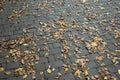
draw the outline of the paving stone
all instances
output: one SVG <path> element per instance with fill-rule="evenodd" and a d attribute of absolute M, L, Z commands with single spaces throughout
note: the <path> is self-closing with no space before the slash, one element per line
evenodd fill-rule
<path fill-rule="evenodd" d="M 93 53 L 88 56 L 89 60 L 95 60 L 98 55 L 97 53 Z"/>
<path fill-rule="evenodd" d="M 45 70 L 45 65 L 43 63 L 39 63 L 35 65 L 35 69 L 38 71 L 43 70 Z"/>
<path fill-rule="evenodd" d="M 99 75 L 99 74 L 98 70 L 94 68 L 95 69 L 89 69 L 89 74 L 90 76 Z"/>
<path fill-rule="evenodd" d="M 53 55 L 50 55 L 48 58 L 49 63 L 50 62 L 53 62 L 55 59 Z"/>
<path fill-rule="evenodd" d="M 114 65 L 109 65 L 107 66 L 106 66 L 110 72 L 114 73 L 118 71 L 117 70 Z"/>
<path fill-rule="evenodd" d="M 99 67 L 98 66 L 95 61 L 90 61 L 87 65 L 90 69 L 93 68 Z"/>
<path fill-rule="evenodd" d="M 53 61 L 55 62 L 50 63 L 53 67 L 57 68 L 62 66 L 63 64 L 64 63 L 60 60 L 56 61 Z"/>
<path fill-rule="evenodd" d="M 102 61 L 106 64 L 104 65 L 109 65 L 113 64 L 111 60 L 106 58 Z"/>
<path fill-rule="evenodd" d="M 53 55 L 61 53 L 61 49 L 59 48 L 54 48 L 50 50 L 50 54 L 54 54 Z"/>
<path fill-rule="evenodd" d="M 48 63 L 48 59 L 44 57 L 40 57 L 40 63 Z"/>
<path fill-rule="evenodd" d="M 55 54 L 54 57 L 55 60 L 62 60 L 63 58 L 62 54 L 60 52 L 59 54 Z"/>
<path fill-rule="evenodd" d="M 64 75 L 64 79 L 67 80 L 75 80 L 75 79 L 72 73 L 67 73 L 69 74 Z"/>
<path fill-rule="evenodd" d="M 61 44 L 59 43 L 54 43 L 53 46 L 55 48 L 57 48 L 61 46 Z"/>
<path fill-rule="evenodd" d="M 7 63 L 7 69 L 14 69 L 19 67 L 20 63 L 18 62 L 9 62 L 11 63 Z"/>

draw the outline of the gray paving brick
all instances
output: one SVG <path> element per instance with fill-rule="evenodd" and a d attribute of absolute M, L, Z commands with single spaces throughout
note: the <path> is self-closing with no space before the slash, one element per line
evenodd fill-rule
<path fill-rule="evenodd" d="M 64 79 L 67 80 L 75 80 L 75 79 L 73 75 L 74 74 L 69 73 L 65 75 L 64 74 Z"/>
<path fill-rule="evenodd" d="M 20 63 L 18 62 L 9 62 L 11 63 L 7 63 L 7 69 L 14 69 L 19 67 Z"/>
<path fill-rule="evenodd" d="M 90 68 L 97 68 L 98 66 L 95 61 L 91 61 L 86 65 Z"/>
<path fill-rule="evenodd" d="M 99 75 L 99 73 L 97 69 L 95 68 L 93 69 L 89 69 L 89 74 L 90 76 Z"/>
<path fill-rule="evenodd" d="M 44 57 L 40 57 L 40 63 L 48 63 L 48 59 Z"/>
<path fill-rule="evenodd" d="M 56 61 L 53 61 L 55 62 L 50 63 L 53 67 L 57 68 L 62 66 L 63 64 L 64 63 L 60 60 Z"/>
<path fill-rule="evenodd" d="M 61 72 L 62 74 L 60 80 L 80 80 L 79 78 L 74 76 L 72 73 L 75 73 L 71 70 L 69 70 L 68 73 L 64 73 L 64 71 L 62 65 L 68 63 L 73 65 L 74 64 L 77 57 L 74 52 L 75 52 L 76 47 L 77 48 L 81 51 L 80 56 L 86 56 L 86 54 L 89 61 L 86 65 L 89 69 L 89 76 L 96 75 L 100 75 L 102 74 L 98 74 L 98 69 L 103 67 L 99 66 L 103 61 L 105 64 L 104 68 L 105 67 L 107 67 L 111 73 L 111 75 L 115 76 L 119 80 L 119 73 L 118 75 L 117 71 L 119 68 L 120 64 L 114 64 L 110 59 L 106 58 L 106 55 L 102 55 L 105 57 L 101 62 L 97 62 L 96 60 L 96 56 L 98 56 L 98 53 L 88 52 L 91 50 L 86 49 L 85 41 L 92 40 L 92 36 L 100 35 L 101 38 L 106 42 L 107 42 L 107 48 L 105 48 L 111 52 L 113 52 L 119 57 L 119 53 L 115 52 L 115 49 L 119 49 L 119 47 L 114 45 L 114 43 L 119 43 L 120 39 L 114 39 L 114 30 L 118 30 L 119 28 L 119 5 L 119 0 L 109 0 L 111 1 L 104 0 L 100 0 L 95 2 L 92 0 L 90 0 L 85 3 L 81 3 L 81 1 L 73 0 L 60 0 L 56 1 L 32 0 L 27 0 L 27 3 L 25 3 L 25 0 L 16 0 L 19 1 L 15 4 L 12 4 L 12 1 L 5 0 L 4 4 L 0 3 L 2 4 L 4 9 L 2 12 L 0 10 L 0 41 L 4 38 L 8 40 L 10 40 L 14 39 L 18 36 L 22 36 L 27 34 L 31 34 L 36 35 L 39 40 L 36 41 L 36 38 L 32 39 L 38 44 L 35 48 L 36 53 L 40 56 L 40 60 L 38 64 L 34 66 L 37 72 L 36 79 L 37 80 L 42 80 L 42 78 L 39 74 L 39 71 L 43 70 L 44 74 L 43 73 L 44 80 L 59 80 L 55 78 L 57 72 Z M 61 37 L 66 39 L 67 43 L 70 47 L 70 51 L 68 52 L 68 56 L 65 60 L 61 55 L 61 51 L 62 43 L 60 39 L 57 39 L 53 37 L 53 33 L 57 31 L 59 30 L 57 29 L 65 30 L 65 33 L 59 32 L 63 36 Z M 1 53 L 0 54 L 0 66 L 2 66 L 7 70 L 13 70 L 19 66 L 19 62 L 17 63 L 13 62 L 13 58 L 11 57 L 9 58 L 11 62 L 7 63 L 5 62 L 4 57 L 8 53 L 5 51 Z M 0 73 L 0 80 L 24 80 L 21 76 L 16 77 L 12 75 L 8 76 L 7 76 L 2 73 Z M 60 18 L 64 19 L 66 23 L 67 21 L 68 25 L 68 26 L 63 28 L 54 22 Z M 56 68 L 56 71 L 50 74 L 46 73 L 45 72 L 49 65 Z M 78 27 L 73 28 L 73 24 L 72 19 L 74 19 L 76 23 L 80 24 L 79 25 Z M 22 51 L 27 49 L 31 50 L 32 46 L 27 46 L 29 47 L 18 47 L 22 49 Z M 28 32 L 24 33 L 23 30 L 26 27 L 31 27 Z M 20 17 L 16 17 L 19 15 L 19 11 L 24 8 L 23 13 Z M 78 41 L 78 43 L 73 43 L 75 42 L 71 39 L 70 35 L 73 35 L 73 39 Z M 46 25 L 48 26 L 44 27 L 39 23 L 41 22 L 48 24 Z M 32 80 L 31 75 L 27 75 L 29 76 L 25 80 Z M 12 14 L 14 14 L 12 19 L 7 19 L 9 18 L 6 18 Z M 43 49 L 46 45 L 49 49 L 49 51 L 47 51 Z M 46 52 L 50 54 L 47 58 L 45 57 L 44 56 Z M 78 37 L 82 37 L 86 39 L 83 41 L 78 38 Z M 83 79 L 81 80 L 86 80 L 85 76 L 81 75 Z M 105 29 L 109 28 L 111 31 Z M 95 13 L 97 16 L 95 14 L 95 18 L 93 18 Z M 43 44 L 47 42 L 47 45 Z M 55 27 L 51 26 L 54 24 Z M 101 9 L 101 8 L 105 8 L 106 9 Z M 106 20 L 105 22 L 102 20 Z M 37 28 L 34 27 L 37 26 Z M 1 4 L 0 7 L 1 9 Z M 92 29 L 89 28 L 94 28 Z M 42 33 L 43 35 L 40 34 Z M 39 51 L 37 50 L 40 49 Z"/>

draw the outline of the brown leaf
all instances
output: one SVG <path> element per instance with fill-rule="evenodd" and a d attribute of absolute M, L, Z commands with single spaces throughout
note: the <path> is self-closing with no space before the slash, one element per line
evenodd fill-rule
<path fill-rule="evenodd" d="M 80 70 L 76 70 L 74 74 L 74 76 L 81 77 L 81 71 Z"/>
<path fill-rule="evenodd" d="M 39 61 L 38 60 L 41 58 L 37 55 L 35 55 L 35 60 Z"/>
<path fill-rule="evenodd" d="M 103 60 L 103 56 L 98 56 L 97 55 L 96 60 L 101 61 Z"/>

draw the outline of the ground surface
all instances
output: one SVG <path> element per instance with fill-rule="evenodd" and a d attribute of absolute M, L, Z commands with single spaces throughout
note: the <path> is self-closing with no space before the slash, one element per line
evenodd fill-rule
<path fill-rule="evenodd" d="M 85 2 L 81 0 L 23 0 L 1 0 L 0 3 L 0 80 L 34 80 L 32 79 L 39 80 L 119 80 L 120 78 L 120 20 L 120 0 L 89 0 Z"/>

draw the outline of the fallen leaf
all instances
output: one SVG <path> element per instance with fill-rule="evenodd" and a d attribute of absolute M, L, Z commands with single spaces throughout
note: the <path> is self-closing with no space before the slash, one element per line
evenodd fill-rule
<path fill-rule="evenodd" d="M 28 44 L 26 43 L 24 43 L 23 46 L 28 46 Z"/>
<path fill-rule="evenodd" d="M 58 72 L 56 78 L 59 79 L 62 75 L 60 72 Z"/>
<path fill-rule="evenodd" d="M 88 70 L 86 68 L 84 71 L 85 76 L 88 76 Z"/>
<path fill-rule="evenodd" d="M 120 50 L 115 50 L 115 52 L 120 52 Z"/>
<path fill-rule="evenodd" d="M 15 68 L 15 73 L 19 74 L 17 73 L 22 72 L 23 68 L 17 68 L 16 70 Z"/>
<path fill-rule="evenodd" d="M 48 57 L 49 55 L 49 53 L 45 53 L 44 56 L 44 57 Z"/>
<path fill-rule="evenodd" d="M 40 71 L 40 75 L 43 75 L 43 71 Z"/>
<path fill-rule="evenodd" d="M 27 78 L 28 75 L 24 74 L 26 75 L 23 75 L 23 79 Z"/>
<path fill-rule="evenodd" d="M 103 60 L 103 56 L 98 56 L 97 55 L 96 60 L 101 61 Z"/>
<path fill-rule="evenodd" d="M 52 68 L 52 71 L 55 71 L 55 68 Z"/>
<path fill-rule="evenodd" d="M 80 70 L 76 70 L 74 74 L 74 76 L 82 77 L 81 76 L 81 71 Z"/>
<path fill-rule="evenodd" d="M 89 0 L 82 0 L 82 3 L 85 3 Z"/>
<path fill-rule="evenodd" d="M 47 73 L 50 73 L 48 74 L 52 73 L 51 69 L 49 67 L 47 70 Z"/>
<path fill-rule="evenodd" d="M 66 60 L 67 57 L 67 54 L 63 54 L 63 56 Z"/>
<path fill-rule="evenodd" d="M 0 67 L 0 72 L 4 71 L 4 68 L 2 67 Z"/>
<path fill-rule="evenodd" d="M 10 75 L 12 73 L 9 71 L 5 71 L 6 76 L 7 75 Z"/>
<path fill-rule="evenodd" d="M 120 76 L 120 69 L 118 69 L 118 73 Z"/>
<path fill-rule="evenodd" d="M 41 58 L 37 55 L 35 55 L 35 60 L 39 61 L 38 60 Z"/>
<path fill-rule="evenodd" d="M 106 77 L 105 75 L 104 80 L 108 80 L 107 75 Z"/>
<path fill-rule="evenodd" d="M 105 63 L 103 62 L 99 65 L 101 66 L 105 66 Z"/>
<path fill-rule="evenodd" d="M 97 42 L 91 42 L 91 46 L 92 48 L 96 48 L 98 46 Z"/>

